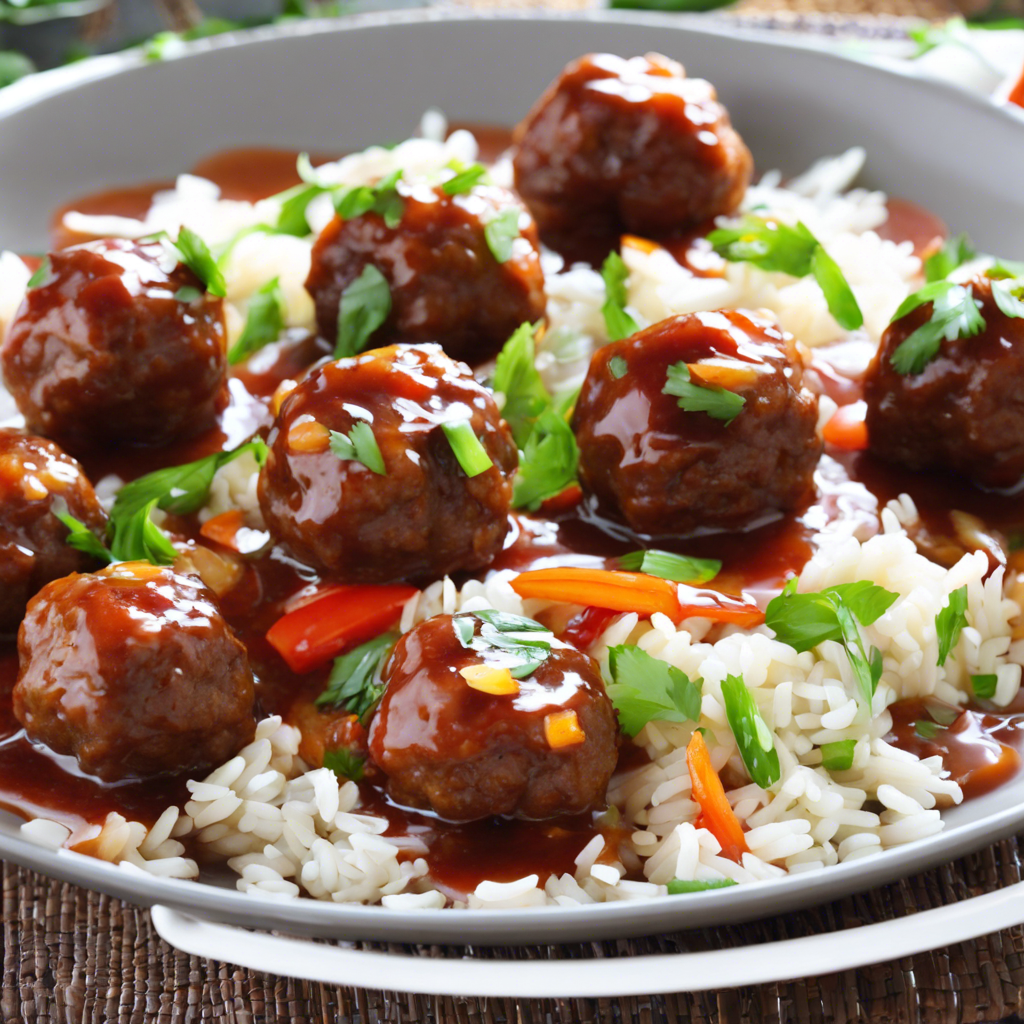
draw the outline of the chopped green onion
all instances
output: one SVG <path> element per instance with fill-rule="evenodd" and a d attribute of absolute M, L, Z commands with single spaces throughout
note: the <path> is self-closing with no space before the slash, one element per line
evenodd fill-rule
<path fill-rule="evenodd" d="M 183 226 L 175 242 L 165 241 L 165 245 L 176 253 L 180 259 L 200 280 L 209 293 L 218 297 L 225 297 L 227 292 L 226 282 L 223 274 L 206 243 L 192 230 Z"/>
<path fill-rule="evenodd" d="M 774 745 L 774 738 L 763 719 L 753 696 L 740 676 L 728 675 L 721 685 L 721 689 L 727 718 L 743 762 L 752 781 L 763 789 L 767 789 L 779 780 L 781 773 L 780 759 Z"/>
<path fill-rule="evenodd" d="M 856 741 L 851 739 L 822 744 L 820 748 L 822 756 L 822 766 L 828 771 L 846 771 L 852 767 Z"/>
<path fill-rule="evenodd" d="M 441 185 L 442 189 L 448 196 L 453 196 L 471 191 L 473 187 L 484 181 L 488 175 L 487 169 L 483 164 L 475 163 L 457 173 Z"/>
<path fill-rule="evenodd" d="M 467 419 L 442 423 L 442 428 L 457 459 L 466 476 L 472 478 L 490 469 L 494 464 Z"/>
<path fill-rule="evenodd" d="M 995 695 L 998 679 L 997 674 L 977 674 L 971 676 L 971 684 L 974 695 L 980 699 L 991 699 Z"/>
<path fill-rule="evenodd" d="M 201 298 L 203 293 L 200 290 L 190 286 L 183 286 L 175 293 L 174 298 L 178 301 L 184 304 L 189 304 L 196 301 Z"/>
<path fill-rule="evenodd" d="M 674 879 L 667 882 L 668 895 L 684 894 L 728 888 L 737 884 L 733 879 L 724 878 L 703 881 Z"/>
<path fill-rule="evenodd" d="M 27 288 L 32 289 L 40 287 L 49 275 L 52 268 L 50 257 L 46 256 L 33 274 L 32 274 L 27 283 Z"/>
<path fill-rule="evenodd" d="M 612 357 L 608 362 L 609 373 L 616 379 L 621 379 L 626 373 L 628 369 L 628 365 L 623 357 L 617 355 Z"/>
<path fill-rule="evenodd" d="M 485 240 L 492 255 L 498 264 L 503 264 L 511 258 L 515 240 L 520 236 L 520 222 L 521 212 L 518 208 L 510 207 L 488 221 L 484 227 Z"/>

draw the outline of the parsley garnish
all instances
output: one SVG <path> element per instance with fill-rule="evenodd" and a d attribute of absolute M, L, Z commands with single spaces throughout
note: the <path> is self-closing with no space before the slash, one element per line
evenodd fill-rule
<path fill-rule="evenodd" d="M 721 420 L 728 426 L 740 413 L 746 401 L 744 397 L 720 387 L 693 383 L 689 366 L 684 362 L 680 361 L 668 367 L 667 380 L 662 393 L 677 397 L 679 407 L 688 412 L 704 412 L 713 418 Z"/>
<path fill-rule="evenodd" d="M 324 752 L 323 761 L 323 767 L 328 768 L 339 777 L 358 782 L 364 777 L 366 757 L 349 748 L 342 747 L 334 750 Z"/>
<path fill-rule="evenodd" d="M 997 306 L 1004 315 L 1010 318 L 1024 318 L 1024 276 L 1020 277 L 993 280 L 991 286 L 993 298 Z"/>
<path fill-rule="evenodd" d="M 774 738 L 763 718 L 751 693 L 741 676 L 728 675 L 721 685 L 726 714 L 744 764 L 752 781 L 763 789 L 767 789 L 781 778 L 780 760 L 774 746 Z"/>
<path fill-rule="evenodd" d="M 933 306 L 931 316 L 896 348 L 890 358 L 893 367 L 902 375 L 919 374 L 937 354 L 944 339 L 950 341 L 975 335 L 985 328 L 985 322 L 979 310 L 981 303 L 975 299 L 971 288 L 945 280 L 928 284 L 905 300 L 896 311 L 891 322 L 895 322 L 925 303 L 932 302 Z"/>
<path fill-rule="evenodd" d="M 959 235 L 946 239 L 939 250 L 928 257 L 924 263 L 925 279 L 927 283 L 943 280 L 961 265 L 975 259 L 977 254 L 969 238 L 964 232 Z"/>
<path fill-rule="evenodd" d="M 608 362 L 608 370 L 615 379 L 620 379 L 625 375 L 628 370 L 628 365 L 625 359 L 621 356 L 616 355 L 610 358 Z"/>
<path fill-rule="evenodd" d="M 748 214 L 742 217 L 737 227 L 716 229 L 707 237 L 716 252 L 730 262 L 748 262 L 762 270 L 782 272 L 798 278 L 812 274 L 821 288 L 830 312 L 838 324 L 847 331 L 863 326 L 863 316 L 853 292 L 838 266 L 802 221 L 794 227 Z"/>
<path fill-rule="evenodd" d="M 330 431 L 330 449 L 339 459 L 357 461 L 377 475 L 386 476 L 387 473 L 383 457 L 370 424 L 363 420 L 357 420 L 347 435 L 337 431 Z"/>
<path fill-rule="evenodd" d="M 475 433 L 469 420 L 459 420 L 442 423 L 442 429 L 456 458 L 467 477 L 472 478 L 490 469 L 494 465 L 483 445 Z"/>
<path fill-rule="evenodd" d="M 806 651 L 828 640 L 837 641 L 844 645 L 864 703 L 869 707 L 882 672 L 882 654 L 876 647 L 868 657 L 857 624 L 870 626 L 898 599 L 898 595 L 868 581 L 859 581 L 827 588 L 822 592 L 801 594 L 796 593 L 797 580 L 793 580 L 767 605 L 765 624 L 774 631 L 777 639 L 800 652 Z"/>
<path fill-rule="evenodd" d="M 672 879 L 667 884 L 668 895 L 686 894 L 721 889 L 733 886 L 737 884 L 733 879 L 723 878 L 724 879 L 701 880 L 688 880 Z M 613 1 L 613 7 L 617 4 Z"/>
<path fill-rule="evenodd" d="M 453 196 L 471 191 L 474 187 L 484 181 L 488 175 L 487 168 L 482 164 L 476 163 L 456 172 L 454 176 L 443 183 L 441 187 L 446 195 Z"/>
<path fill-rule="evenodd" d="M 313 232 L 307 220 L 306 212 L 311 201 L 328 190 L 319 184 L 300 184 L 273 197 L 280 202 L 281 208 L 277 221 L 273 228 L 277 233 L 303 237 Z"/>
<path fill-rule="evenodd" d="M 485 240 L 490 251 L 497 263 L 503 264 L 511 258 L 515 241 L 520 235 L 520 219 L 521 211 L 517 208 L 511 207 L 498 214 L 486 223 L 484 227 Z"/>
<path fill-rule="evenodd" d="M 203 293 L 199 289 L 189 286 L 183 286 L 176 291 L 174 297 L 176 300 L 184 304 L 189 304 L 201 298 Z"/>
<path fill-rule="evenodd" d="M 510 427 L 517 444 L 521 448 L 526 445 L 537 418 L 550 403 L 551 399 L 535 366 L 535 328 L 528 323 L 524 323 L 512 334 L 497 357 L 492 384 L 492 391 L 505 395 L 502 416 Z"/>
<path fill-rule="evenodd" d="M 175 243 L 164 238 L 164 243 L 200 280 L 208 292 L 217 297 L 225 297 L 227 290 L 224 276 L 206 243 L 192 230 L 183 226 Z"/>
<path fill-rule="evenodd" d="M 720 572 L 722 564 L 720 560 L 694 558 L 656 549 L 636 551 L 622 556 L 618 559 L 620 568 L 631 571 L 639 571 L 676 582 L 694 584 L 707 582 L 712 579 Z"/>
<path fill-rule="evenodd" d="M 257 351 L 280 337 L 284 327 L 285 304 L 279 278 L 275 277 L 259 289 L 251 298 L 243 331 L 228 353 L 228 362 L 233 365 L 249 357 Z"/>
<path fill-rule="evenodd" d="M 335 197 L 334 206 L 336 213 L 344 220 L 352 219 L 371 212 L 381 216 L 388 228 L 396 228 L 401 221 L 404 211 L 404 200 L 397 190 L 397 184 L 401 180 L 403 171 L 398 169 L 383 179 L 375 186 L 357 186 L 340 193 Z"/>
<path fill-rule="evenodd" d="M 967 624 L 966 612 L 968 605 L 968 587 L 964 585 L 950 594 L 948 602 L 935 618 L 935 625 L 939 647 L 937 664 L 943 667 L 952 650 L 956 647 L 963 629 Z"/>
<path fill-rule="evenodd" d="M 70 514 L 66 500 L 58 497 L 54 499 L 50 510 L 69 529 L 69 534 L 65 540 L 68 545 L 100 561 L 108 563 L 114 561 L 113 555 L 88 527 Z"/>
<path fill-rule="evenodd" d="M 524 679 L 533 674 L 550 656 L 552 635 L 546 627 L 532 619 L 490 609 L 455 615 L 452 622 L 456 635 L 463 647 L 488 656 L 487 660 L 508 669 L 513 678 Z M 480 623 L 478 630 L 476 620 Z"/>
<path fill-rule="evenodd" d="M 538 417 L 522 451 L 518 472 L 513 485 L 513 507 L 535 511 L 546 500 L 559 494 L 576 480 L 579 458 L 579 450 L 572 430 L 563 415 L 554 406 L 550 406 Z"/>
<path fill-rule="evenodd" d="M 384 275 L 372 264 L 367 264 L 359 276 L 350 283 L 342 294 L 339 308 L 338 337 L 334 355 L 335 359 L 355 355 L 365 349 L 374 333 L 385 321 L 390 313 L 392 304 L 390 288 Z"/>
<path fill-rule="evenodd" d="M 701 681 L 694 682 L 681 670 L 633 645 L 619 645 L 608 650 L 611 681 L 605 688 L 618 714 L 621 729 L 631 736 L 635 736 L 652 720 L 673 722 L 698 721 L 701 713 Z"/>
<path fill-rule="evenodd" d="M 40 287 L 49 275 L 52 268 L 50 257 L 46 256 L 32 275 L 27 283 L 27 288 L 32 289 Z"/>
<path fill-rule="evenodd" d="M 386 632 L 358 646 L 335 660 L 325 688 L 315 702 L 318 707 L 342 708 L 358 716 L 364 722 L 381 697 L 384 687 L 379 678 L 381 668 L 399 636 L 398 632 Z"/>
<path fill-rule="evenodd" d="M 625 310 L 628 299 L 626 285 L 629 271 L 619 253 L 612 251 L 603 263 L 601 273 L 605 285 L 606 297 L 602 310 L 608 337 L 612 341 L 618 341 L 630 336 L 639 330 L 637 323 Z"/>
<path fill-rule="evenodd" d="M 821 744 L 820 748 L 822 756 L 822 766 L 828 771 L 843 771 L 848 770 L 852 767 L 856 742 L 853 738 Z"/>
<path fill-rule="evenodd" d="M 921 738 L 930 740 L 935 738 L 940 730 L 946 728 L 932 721 L 926 720 L 916 720 L 914 724 L 915 728 L 915 733 Z"/>
<path fill-rule="evenodd" d="M 996 690 L 998 679 L 996 674 L 979 674 L 970 676 L 971 682 L 972 690 L 976 698 L 983 699 L 991 699 L 994 695 Z"/>

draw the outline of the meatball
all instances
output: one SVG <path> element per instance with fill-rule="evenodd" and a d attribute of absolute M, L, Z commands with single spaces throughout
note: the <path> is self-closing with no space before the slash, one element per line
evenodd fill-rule
<path fill-rule="evenodd" d="M 68 528 L 54 515 L 54 503 L 62 499 L 70 515 L 102 537 L 105 527 L 106 517 L 80 464 L 51 442 L 9 430 L 0 430 L 0 634 L 15 632 L 23 616 L 28 600 L 46 583 L 70 573 L 94 568 L 96 561 L 67 544 Z"/>
<path fill-rule="evenodd" d="M 88 243 L 49 254 L 50 269 L 40 286 L 30 289 L 9 330 L 2 352 L 3 376 L 31 430 L 57 440 L 75 454 L 118 444 L 160 445 L 210 428 L 227 400 L 227 369 L 222 301 L 207 294 L 197 276 L 168 253 L 162 244 L 113 239 Z"/>
<path fill-rule="evenodd" d="M 908 337 L 932 317 L 931 302 L 919 307 L 889 326 L 864 380 L 870 450 L 881 457 L 914 470 L 949 469 L 989 488 L 1013 488 L 1024 476 L 1024 319 L 1007 317 L 998 307 L 992 293 L 992 280 L 980 275 L 968 283 L 986 326 L 977 336 L 942 341 L 938 352 L 919 373 L 901 374 L 892 363 L 893 354 Z"/>
<path fill-rule="evenodd" d="M 594 660 L 573 648 L 553 640 L 549 656 L 526 678 L 515 680 L 508 670 L 517 656 L 486 642 L 489 625 L 473 614 L 437 615 L 402 636 L 383 671 L 384 695 L 370 727 L 370 757 L 388 777 L 388 793 L 399 803 L 428 808 L 449 820 L 464 821 L 499 815 L 536 819 L 579 813 L 604 803 L 607 784 L 616 765 L 618 732 L 615 715 Z M 482 669 L 492 677 L 503 677 L 505 693 L 486 692 L 474 687 L 488 685 L 471 675 Z M 568 744 L 561 746 L 556 723 L 569 717 L 573 723 Z M 459 624 L 476 638 L 470 647 L 460 637 Z"/>
<path fill-rule="evenodd" d="M 657 54 L 628 59 L 597 53 L 571 63 L 547 90 L 515 132 L 514 170 L 516 187 L 536 219 L 543 239 L 561 249 L 571 239 L 616 237 L 623 231 L 660 236 L 691 228 L 737 208 L 751 176 L 752 158 L 708 81 L 687 78 L 681 65 Z"/>
<path fill-rule="evenodd" d="M 580 451 L 579 476 L 584 490 L 596 496 L 608 514 L 621 518 L 636 532 L 655 535 L 684 534 L 699 529 L 730 529 L 755 524 L 775 512 L 802 507 L 814 494 L 813 474 L 823 448 L 816 432 L 817 398 L 802 385 L 802 368 L 791 337 L 770 321 L 745 311 L 717 311 L 675 316 L 595 352 L 575 410 L 573 424 Z"/>
<path fill-rule="evenodd" d="M 375 584 L 404 579 L 437 578 L 453 571 L 483 569 L 501 549 L 508 529 L 512 476 L 517 464 L 517 449 L 490 393 L 474 380 L 467 367 L 448 358 L 436 344 L 383 348 L 323 365 L 287 395 L 268 440 L 270 451 L 259 478 L 258 496 L 268 528 L 303 561 L 341 582 Z M 463 469 L 441 424 L 467 422 L 494 465 L 470 478 Z M 360 460 L 346 437 L 365 444 L 378 448 L 382 462 L 374 469 Z"/>
<path fill-rule="evenodd" d="M 230 758 L 254 737 L 254 684 L 246 653 L 222 617 L 212 594 L 197 577 L 144 563 L 120 563 L 93 574 L 72 575 L 49 584 L 31 601 L 18 635 L 19 675 L 13 694 L 14 712 L 32 741 L 42 743 L 57 753 L 76 756 L 82 771 L 109 782 L 204 769 Z"/>
<path fill-rule="evenodd" d="M 319 330 L 332 344 L 337 338 L 341 293 L 371 264 L 387 279 L 391 294 L 391 312 L 374 336 L 375 343 L 438 341 L 449 355 L 477 365 L 494 355 L 519 325 L 543 317 L 546 303 L 535 225 L 529 213 L 512 193 L 496 186 L 477 186 L 467 193 L 449 196 L 440 187 L 408 186 L 400 182 L 397 187 L 404 203 L 401 221 L 391 228 L 379 214 L 371 211 L 345 221 L 337 216 L 320 235 L 313 249 L 311 269 L 305 286 L 315 301 Z M 485 232 L 487 225 L 510 210 L 518 213 L 519 235 L 506 262 L 499 262 L 490 249 Z"/>

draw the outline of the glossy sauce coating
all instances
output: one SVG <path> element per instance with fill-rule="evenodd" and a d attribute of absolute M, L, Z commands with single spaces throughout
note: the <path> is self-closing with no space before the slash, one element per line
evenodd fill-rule
<path fill-rule="evenodd" d="M 816 433 L 817 398 L 802 386 L 802 369 L 791 338 L 771 322 L 738 310 L 677 316 L 661 322 L 622 341 L 607 345 L 595 352 L 574 415 L 573 424 L 580 450 L 580 481 L 585 491 L 595 495 L 612 516 L 623 519 L 637 533 L 654 535 L 740 527 L 780 511 L 801 508 L 814 496 L 813 474 L 822 449 Z M 676 395 L 665 393 L 670 366 L 687 364 L 692 382 L 723 387 L 746 401 L 729 423 L 701 411 L 683 410 Z"/>
<path fill-rule="evenodd" d="M 75 755 L 82 770 L 109 782 L 203 769 L 221 763 L 250 741 L 254 733 L 253 681 L 245 650 L 221 616 L 212 595 L 198 579 L 144 563 L 120 563 L 95 574 L 72 575 L 49 584 L 31 601 L 19 634 L 19 677 L 13 693 L 14 712 L 30 739 L 58 753 Z"/>
<path fill-rule="evenodd" d="M 989 488 L 1013 488 L 1024 478 L 1024 319 L 1005 316 L 992 296 L 992 281 L 979 275 L 968 282 L 986 325 L 976 336 L 942 341 L 938 352 L 919 373 L 900 374 L 892 363 L 893 353 L 932 315 L 933 303 L 926 303 L 887 328 L 866 379 L 867 421 L 872 452 L 912 470 L 950 470 Z"/>
<path fill-rule="evenodd" d="M 511 477 L 517 462 L 515 445 L 490 393 L 475 381 L 467 367 L 448 358 L 435 344 L 377 349 L 354 358 L 330 362 L 315 371 L 287 397 L 268 439 L 271 450 L 259 482 L 260 503 L 269 528 L 305 562 L 343 583 L 382 583 L 402 579 L 438 578 L 449 572 L 480 570 L 502 549 L 511 499 Z M 382 476 L 355 459 L 340 459 L 330 448 L 328 430 L 349 434 L 360 419 L 370 425 L 386 471 Z M 441 424 L 459 420 L 468 421 L 493 465 L 471 479 L 460 466 Z"/>
<path fill-rule="evenodd" d="M 68 529 L 54 514 L 54 503 L 63 501 L 69 514 L 101 537 L 106 526 L 106 517 L 80 464 L 51 442 L 9 430 L 0 430 L 0 634 L 14 634 L 24 614 L 27 602 L 44 584 L 73 572 L 91 569 L 97 564 L 92 558 L 66 544 Z"/>
<path fill-rule="evenodd" d="M 399 181 L 398 192 L 404 202 L 401 221 L 392 228 L 374 211 L 346 220 L 336 217 L 318 237 L 306 286 L 315 301 L 320 335 L 332 342 L 337 338 L 340 297 L 367 265 L 374 265 L 389 282 L 392 310 L 382 327 L 373 335 L 376 345 L 398 342 L 439 342 L 449 355 L 477 365 L 495 354 L 521 322 L 533 322 L 544 315 L 545 299 L 536 228 L 529 213 L 509 190 L 481 184 L 466 193 L 448 196 L 441 187 L 408 186 Z M 508 211 L 517 211 L 520 232 L 512 243 L 510 259 L 500 264 L 490 249 L 485 232 L 487 225 Z"/>
<path fill-rule="evenodd" d="M 222 302 L 207 294 L 197 276 L 170 256 L 160 243 L 138 243 L 126 240 L 104 240 L 49 254 L 50 270 L 38 287 L 30 289 L 3 342 L 2 361 L 5 382 L 31 429 L 59 441 L 74 454 L 105 446 L 158 445 L 210 429 L 227 401 L 225 338 Z"/>
<path fill-rule="evenodd" d="M 546 91 L 514 133 L 515 186 L 533 212 L 544 240 L 558 248 L 577 247 L 582 239 L 615 239 L 624 231 L 660 238 L 686 229 L 737 208 L 752 173 L 752 158 L 708 81 L 687 78 L 680 64 L 658 55 L 628 59 L 597 53 L 572 62 Z"/>

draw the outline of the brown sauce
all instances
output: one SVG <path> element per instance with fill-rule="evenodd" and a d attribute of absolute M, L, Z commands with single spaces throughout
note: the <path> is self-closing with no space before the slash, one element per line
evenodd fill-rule
<path fill-rule="evenodd" d="M 949 512 L 955 508 L 980 516 L 990 528 L 1010 532 L 1024 526 L 1020 498 L 985 493 L 954 477 L 914 475 L 886 466 L 866 454 L 828 449 L 817 472 L 818 497 L 808 509 L 740 533 L 709 533 L 684 539 L 639 538 L 604 518 L 599 510 L 575 495 L 549 505 L 548 516 L 514 516 L 507 546 L 494 567 L 519 569 L 556 564 L 603 566 L 644 543 L 723 561 L 723 571 L 712 585 L 728 593 L 776 589 L 812 557 L 812 534 L 835 516 L 857 516 L 875 530 L 880 506 L 903 491 L 911 493 L 929 530 L 942 537 L 953 533 Z M 613 857 L 620 835 L 589 815 L 545 822 L 496 820 L 456 825 L 393 804 L 370 782 L 363 785 L 365 809 L 389 819 L 388 835 L 411 837 L 410 856 L 425 856 L 437 884 L 458 899 L 486 878 L 504 882 L 536 872 L 542 884 L 551 874 L 573 873 L 576 855 L 599 832 L 607 837 L 605 857 Z M 109 811 L 116 810 L 131 819 L 152 822 L 167 805 L 187 800 L 182 778 L 110 787 L 77 772 L 73 759 L 55 757 L 28 742 L 11 714 L 9 700 L 0 702 L 0 805 L 26 817 L 51 816 L 73 828 L 75 844 L 93 837 Z M 289 598 L 319 579 L 276 548 L 247 564 L 242 582 L 221 599 L 224 614 L 247 647 L 258 679 L 258 702 L 263 713 L 286 713 L 296 701 L 309 700 L 322 690 L 328 667 L 297 677 L 265 639 L 266 630 L 280 617 Z M 1021 707 L 1001 714 L 976 708 L 962 711 L 932 735 L 921 735 L 915 724 L 931 715 L 921 701 L 894 705 L 892 742 L 923 757 L 939 753 L 969 798 L 991 790 L 1021 771 Z M 126 479 L 237 445 L 270 422 L 267 402 L 280 382 L 297 377 L 326 350 L 314 338 L 299 336 L 280 348 L 273 364 L 257 373 L 242 366 L 233 370 L 232 399 L 217 428 L 203 436 L 165 449 L 116 451 L 86 462 L 92 480 L 113 472 Z M 294 151 L 232 150 L 200 162 L 193 171 L 218 182 L 227 197 L 254 200 L 297 184 Z M 160 184 L 107 191 L 74 202 L 56 213 L 52 228 L 54 245 L 76 242 L 60 224 L 65 209 L 141 217 Z M 912 241 L 917 252 L 927 251 L 947 231 L 941 221 L 914 204 L 891 199 L 889 221 L 878 232 L 884 237 Z M 817 349 L 807 375 L 841 405 L 861 399 L 860 375 L 843 376 L 830 364 L 826 350 Z M 475 128 L 484 160 L 494 160 L 510 144 L 507 131 Z M 8 694 L 16 679 L 17 657 L 12 641 L 0 642 L 0 689 Z M 694 238 L 666 242 L 698 274 L 715 272 L 705 257 L 694 263 Z M 611 617 L 606 614 L 567 624 L 582 637 L 594 637 Z M 619 767 L 641 764 L 646 754 L 627 742 Z M 176 523 L 181 531 L 196 536 L 196 522 Z"/>

